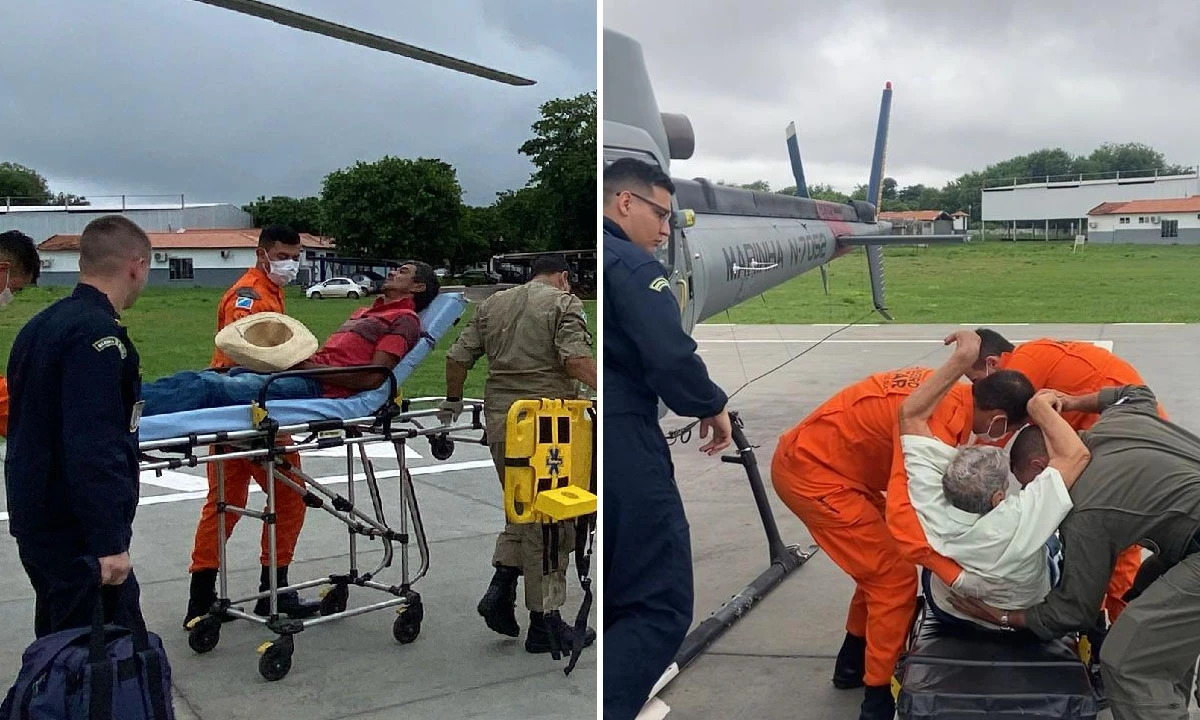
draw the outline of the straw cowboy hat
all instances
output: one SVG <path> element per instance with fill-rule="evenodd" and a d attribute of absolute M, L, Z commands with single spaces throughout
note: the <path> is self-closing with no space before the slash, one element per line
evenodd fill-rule
<path fill-rule="evenodd" d="M 310 357 L 319 348 L 318 340 L 302 323 L 286 315 L 272 312 L 264 312 L 250 315 L 226 326 L 216 335 L 215 345 L 231 359 L 240 365 L 258 372 L 277 372 L 285 370 Z"/>

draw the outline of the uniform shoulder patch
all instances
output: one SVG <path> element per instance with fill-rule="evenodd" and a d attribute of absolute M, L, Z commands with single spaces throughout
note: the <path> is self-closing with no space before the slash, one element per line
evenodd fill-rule
<path fill-rule="evenodd" d="M 669 284 L 666 278 L 660 276 L 653 279 L 648 287 L 653 291 L 660 292 L 669 289 Z"/>
<path fill-rule="evenodd" d="M 247 286 L 240 287 L 235 290 L 235 295 L 239 298 L 247 298 L 253 300 L 261 299 L 260 295 L 253 287 Z"/>
<path fill-rule="evenodd" d="M 238 296 L 235 302 L 235 308 L 242 309 L 251 309 L 255 299 L 247 296 Z"/>
<path fill-rule="evenodd" d="M 127 356 L 127 350 L 123 342 L 117 336 L 106 336 L 99 339 L 92 344 L 94 349 L 98 352 L 102 352 L 107 349 L 113 347 L 117 348 L 123 361 Z"/>

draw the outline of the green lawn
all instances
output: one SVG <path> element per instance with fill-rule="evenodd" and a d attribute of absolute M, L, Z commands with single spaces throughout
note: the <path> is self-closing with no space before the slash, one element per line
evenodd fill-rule
<path fill-rule="evenodd" d="M 148 288 L 123 318 L 141 355 L 144 381 L 149 381 L 181 370 L 205 368 L 211 359 L 216 318 L 216 305 L 223 291 L 219 289 Z M 288 288 L 287 305 L 289 313 L 304 323 L 321 342 L 337 329 L 355 307 L 369 304 L 373 299 L 338 299 L 308 300 L 298 288 Z M 28 319 L 54 301 L 69 294 L 71 288 L 31 288 L 20 293 L 17 299 L 0 313 L 0 369 L 7 367 L 9 351 L 16 334 Z M 405 383 L 404 392 L 409 397 L 442 395 L 444 391 L 444 354 L 473 314 L 473 303 L 456 326 L 443 337 L 432 354 L 423 361 Z M 487 360 L 481 360 L 471 372 L 465 389 L 468 396 L 482 397 Z M 595 334 L 595 301 L 585 303 L 591 330 Z"/>
<path fill-rule="evenodd" d="M 1072 243 L 1032 241 L 1015 243 L 992 241 L 962 245 L 885 249 L 886 304 L 898 323 L 969 323 L 1037 322 L 1085 323 L 1132 322 L 1200 322 L 1200 246 L 1093 245 L 1072 254 Z M 864 251 L 860 249 L 830 264 L 830 296 L 824 295 L 819 271 L 812 271 L 708 320 L 712 323 L 778 324 L 849 323 L 871 312 L 871 290 Z M 878 322 L 882 319 L 875 313 L 863 322 Z"/>

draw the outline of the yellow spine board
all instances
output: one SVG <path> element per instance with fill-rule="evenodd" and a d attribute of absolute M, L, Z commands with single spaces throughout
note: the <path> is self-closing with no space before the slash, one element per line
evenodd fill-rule
<path fill-rule="evenodd" d="M 597 497 L 589 491 L 593 456 L 592 422 L 587 411 L 593 406 L 590 400 L 541 399 L 516 401 L 507 414 L 504 495 L 506 517 L 510 523 L 557 522 L 596 512 Z"/>

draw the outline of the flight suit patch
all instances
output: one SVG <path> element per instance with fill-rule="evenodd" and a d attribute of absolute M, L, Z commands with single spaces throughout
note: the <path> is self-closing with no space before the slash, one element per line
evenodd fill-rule
<path fill-rule="evenodd" d="M 122 360 L 127 359 L 127 350 L 123 342 L 118 338 L 114 336 L 106 336 L 94 342 L 93 347 L 98 352 L 102 352 L 107 349 L 113 347 L 118 348 Z"/>
<path fill-rule="evenodd" d="M 660 292 L 669 289 L 669 282 L 661 276 L 656 278 L 650 283 L 649 287 L 652 291 L 656 291 Z"/>
<path fill-rule="evenodd" d="M 239 309 L 251 309 L 254 301 L 253 298 L 245 296 L 239 296 L 235 302 L 235 307 Z"/>
<path fill-rule="evenodd" d="M 234 292 L 238 298 L 248 298 L 252 300 L 262 299 L 260 295 L 254 288 L 246 286 L 248 287 L 240 287 Z"/>
<path fill-rule="evenodd" d="M 129 432 L 134 433 L 138 431 L 140 425 L 140 421 L 145 403 L 145 401 L 137 401 L 133 406 L 130 419 Z"/>

